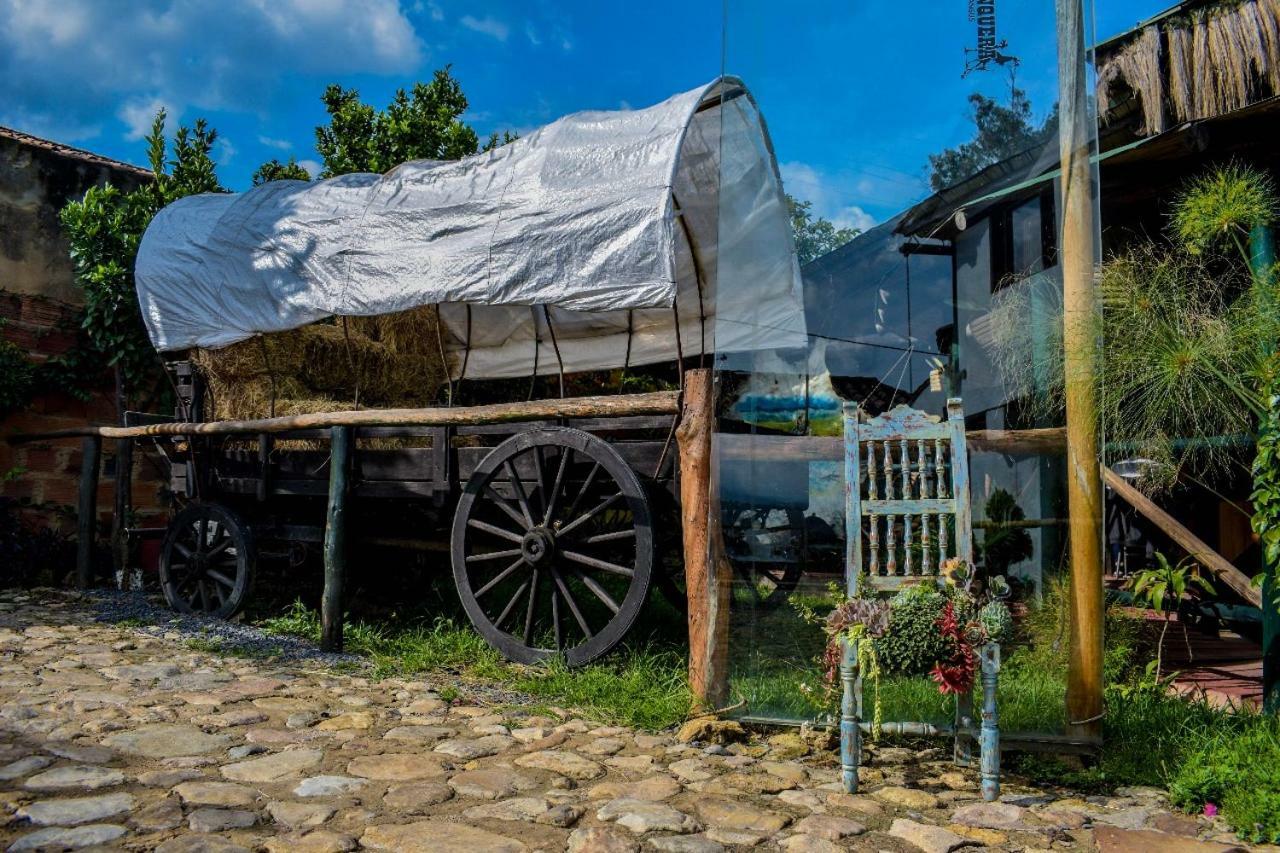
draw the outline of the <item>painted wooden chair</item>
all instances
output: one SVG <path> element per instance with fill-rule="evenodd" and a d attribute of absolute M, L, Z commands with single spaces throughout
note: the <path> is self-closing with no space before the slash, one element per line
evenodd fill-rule
<path fill-rule="evenodd" d="M 901 405 L 877 417 L 869 417 L 855 404 L 844 404 L 846 508 L 847 590 L 849 595 L 899 590 L 913 584 L 939 582 L 948 559 L 959 557 L 973 571 L 973 550 L 968 463 L 962 401 L 948 399 L 946 420 Z M 962 767 L 971 764 L 973 736 L 979 735 L 983 796 L 995 800 L 999 789 L 999 747 L 995 692 L 1000 655 L 998 643 L 987 643 L 979 652 L 983 698 L 981 727 L 974 726 L 972 694 L 957 696 L 954 757 Z M 862 728 L 862 675 L 858 672 L 856 643 L 844 643 L 841 672 L 844 689 L 841 718 L 841 760 L 845 787 L 851 793 L 857 790 Z M 895 722 L 883 724 L 886 731 L 923 735 L 948 733 L 948 729 L 924 723 Z"/>

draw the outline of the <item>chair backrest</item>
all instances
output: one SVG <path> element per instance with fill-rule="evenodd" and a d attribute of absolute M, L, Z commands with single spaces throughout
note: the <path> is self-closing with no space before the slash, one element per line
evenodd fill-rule
<path fill-rule="evenodd" d="M 957 556 L 973 567 L 969 476 L 963 412 L 960 399 L 948 399 L 946 421 L 902 404 L 879 416 L 869 417 L 856 404 L 846 403 L 843 408 L 845 447 L 847 586 L 852 593 L 868 583 L 872 589 L 894 589 L 937 576 L 944 560 Z"/>

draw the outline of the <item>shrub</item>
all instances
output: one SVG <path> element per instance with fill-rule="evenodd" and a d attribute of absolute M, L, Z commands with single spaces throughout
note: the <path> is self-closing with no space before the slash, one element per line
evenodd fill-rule
<path fill-rule="evenodd" d="M 957 595 L 945 593 L 925 583 L 902 590 L 895 596 L 887 633 L 874 642 L 881 669 L 884 674 L 920 675 L 928 673 L 937 661 L 949 658 L 952 652 L 952 644 L 942 634 L 936 624 L 947 600 L 954 600 L 957 608 L 956 616 L 963 623 L 972 616 L 961 609 L 962 599 Z"/>
<path fill-rule="evenodd" d="M 1242 731 L 1220 731 L 1188 756 L 1172 777 L 1169 787 L 1173 802 L 1189 810 L 1198 811 L 1207 803 L 1216 803 L 1224 817 L 1241 836 L 1254 843 L 1280 843 L 1280 722 L 1270 718 L 1252 718 Z"/>
<path fill-rule="evenodd" d="M 20 409 L 29 401 L 35 382 L 35 367 L 20 347 L 7 340 L 0 340 L 0 415 Z"/>

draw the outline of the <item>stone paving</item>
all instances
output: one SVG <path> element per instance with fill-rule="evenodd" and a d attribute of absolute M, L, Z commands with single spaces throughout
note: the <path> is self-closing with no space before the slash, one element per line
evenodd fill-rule
<path fill-rule="evenodd" d="M 687 731 L 651 733 L 597 724 L 566 711 L 538 717 L 509 704 L 494 705 L 447 679 L 373 681 L 346 667 L 311 662 L 273 663 L 196 652 L 180 638 L 94 622 L 85 601 L 63 592 L 0 593 L 0 805 L 6 817 L 0 843 L 6 850 L 153 850 L 159 853 L 322 853 L 360 849 L 414 853 L 520 853 L 526 851 L 714 853 L 722 850 L 803 851 L 1104 850 L 1155 850 L 1170 853 L 1229 849 L 1232 839 L 1217 822 L 1170 812 L 1159 790 L 1130 789 L 1104 799 L 1007 785 L 1000 803 L 981 803 L 974 773 L 953 767 L 941 750 L 884 745 L 869 751 L 864 794 L 843 794 L 828 735 L 782 734 L 723 744 L 724 731 L 691 724 Z"/>

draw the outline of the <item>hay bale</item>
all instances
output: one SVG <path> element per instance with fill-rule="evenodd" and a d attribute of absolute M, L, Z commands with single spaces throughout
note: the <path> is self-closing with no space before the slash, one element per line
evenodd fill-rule
<path fill-rule="evenodd" d="M 267 334 L 216 350 L 198 349 L 190 356 L 207 379 L 210 418 L 243 419 L 270 416 L 273 396 L 276 416 L 349 409 L 358 406 L 401 407 L 427 406 L 434 402 L 449 373 L 439 354 L 434 306 L 382 317 L 352 318 L 344 324 L 316 324 L 289 331 Z"/>

